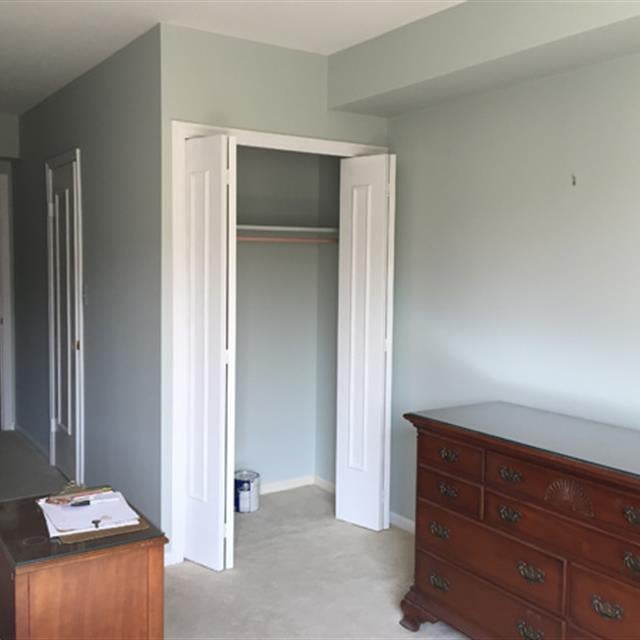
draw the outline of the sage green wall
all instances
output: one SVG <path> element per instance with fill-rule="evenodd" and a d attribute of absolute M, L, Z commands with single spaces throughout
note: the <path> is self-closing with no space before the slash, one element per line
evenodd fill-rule
<path fill-rule="evenodd" d="M 236 468 L 248 468 L 260 472 L 263 484 L 317 475 L 330 482 L 335 481 L 337 290 L 337 245 L 239 243 L 237 256 L 237 367 Z M 238 147 L 237 207 L 239 224 L 337 227 L 338 223 L 340 162 L 338 158 L 243 147 Z"/>
<path fill-rule="evenodd" d="M 640 219 L 640 125 L 639 55 L 635 55 L 440 105 L 390 120 L 391 149 L 398 154 L 398 189 L 392 466 L 392 510 L 413 518 L 415 433 L 400 417 L 404 411 L 489 400 L 505 400 L 640 428 L 640 398 L 637 387 L 640 352 L 640 305 L 638 294 Z"/>
<path fill-rule="evenodd" d="M 17 115 L 0 112 L 0 158 L 7 158 L 11 159 L 19 157 L 19 123 Z"/>
<path fill-rule="evenodd" d="M 328 110 L 327 89 L 328 61 L 326 57 L 171 25 L 161 25 L 162 95 L 163 231 L 166 238 L 170 238 L 171 120 L 184 120 L 206 124 L 271 132 L 384 145 L 387 140 L 387 119 Z M 171 477 L 171 445 L 169 423 L 165 420 L 163 443 L 163 496 L 169 496 Z M 163 504 L 163 522 L 169 523 L 170 505 L 167 500 Z M 163 354 L 165 366 L 171 366 L 169 352 Z M 168 416 L 170 407 L 166 398 L 163 412 Z M 169 332 L 172 328 L 167 325 L 163 330 Z M 165 305 L 172 302 L 166 297 Z"/>
<path fill-rule="evenodd" d="M 43 448 L 48 450 L 48 371 L 46 207 L 44 181 L 44 161 L 76 146 L 81 149 L 83 214 L 84 220 L 85 340 L 86 481 L 90 483 L 110 483 L 119 488 L 156 523 L 160 519 L 161 224 L 160 30 L 155 28 L 23 115 L 20 120 L 22 158 L 18 165 L 18 189 L 15 222 L 16 358 L 17 370 L 17 423 Z"/>

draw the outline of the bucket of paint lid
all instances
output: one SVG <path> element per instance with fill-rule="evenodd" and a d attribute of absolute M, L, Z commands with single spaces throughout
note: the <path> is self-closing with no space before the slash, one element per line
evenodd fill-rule
<path fill-rule="evenodd" d="M 249 470 L 238 470 L 235 474 L 235 511 L 241 513 L 256 512 L 259 508 L 260 482 L 260 476 L 257 472 Z"/>

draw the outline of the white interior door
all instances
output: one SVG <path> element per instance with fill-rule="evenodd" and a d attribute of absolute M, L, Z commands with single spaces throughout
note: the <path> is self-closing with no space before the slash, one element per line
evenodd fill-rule
<path fill-rule="evenodd" d="M 229 481 L 233 470 L 227 468 L 227 461 L 233 457 L 233 406 L 232 368 L 234 351 L 232 325 L 233 302 L 235 298 L 235 267 L 229 263 L 235 256 L 234 236 L 235 230 L 234 198 L 229 192 L 230 161 L 234 156 L 234 141 L 227 136 L 217 135 L 186 140 L 186 194 L 188 277 L 188 366 L 187 428 L 185 558 L 215 570 L 225 569 L 225 558 L 233 558 L 233 502 L 229 506 L 228 498 L 233 496 Z"/>
<path fill-rule="evenodd" d="M 336 500 L 337 518 L 374 530 L 389 528 L 390 392 L 393 237 L 395 191 L 395 156 L 384 154 L 343 159 L 341 164 L 338 350 Z"/>
<path fill-rule="evenodd" d="M 79 151 L 75 150 L 47 162 L 47 183 L 49 235 L 50 347 L 50 372 L 51 460 L 66 477 L 77 482 L 83 482 L 83 367 L 81 351 L 82 347 L 82 248 Z"/>

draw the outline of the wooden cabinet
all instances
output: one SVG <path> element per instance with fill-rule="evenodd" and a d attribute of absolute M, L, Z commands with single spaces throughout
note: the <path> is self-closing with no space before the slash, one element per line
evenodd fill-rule
<path fill-rule="evenodd" d="M 640 632 L 640 432 L 501 403 L 493 403 L 405 415 L 418 429 L 415 582 L 402 602 L 403 626 L 416 631 L 423 622 L 445 621 L 475 639 L 530 640 L 638 640 Z M 582 440 L 586 435 L 593 438 L 595 445 L 591 450 Z M 623 448 L 616 459 L 616 447 Z"/>
<path fill-rule="evenodd" d="M 0 503 L 0 640 L 85 640 L 90 637 L 105 640 L 131 640 L 162 639 L 164 616 L 163 611 L 164 535 L 153 527 L 137 532 L 72 544 L 65 544 L 49 539 L 42 516 L 33 499 Z"/>

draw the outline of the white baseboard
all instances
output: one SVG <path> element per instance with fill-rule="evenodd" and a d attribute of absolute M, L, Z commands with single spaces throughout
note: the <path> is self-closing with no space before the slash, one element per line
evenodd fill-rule
<path fill-rule="evenodd" d="M 316 486 L 325 491 L 331 493 L 335 493 L 335 484 L 324 479 L 318 476 L 309 475 L 265 484 L 261 485 L 260 493 L 263 495 L 294 489 L 306 486 Z"/>
<path fill-rule="evenodd" d="M 15 427 L 15 431 L 16 431 L 25 437 L 32 446 L 47 459 L 47 462 L 49 462 L 49 452 L 39 443 L 32 438 L 31 435 L 18 424 L 16 422 Z"/>
<path fill-rule="evenodd" d="M 301 477 L 286 480 L 263 484 L 260 490 L 261 495 L 264 495 L 298 488 L 315 484 L 315 476 L 305 476 Z"/>
<path fill-rule="evenodd" d="M 329 493 L 335 494 L 335 484 L 324 479 L 318 476 L 315 476 L 313 485 L 314 484 L 321 489 Z"/>
<path fill-rule="evenodd" d="M 415 521 L 409 519 L 394 512 L 390 512 L 390 521 L 391 525 L 403 530 L 407 531 L 411 533 L 415 533 Z"/>

